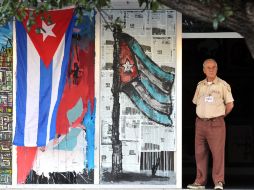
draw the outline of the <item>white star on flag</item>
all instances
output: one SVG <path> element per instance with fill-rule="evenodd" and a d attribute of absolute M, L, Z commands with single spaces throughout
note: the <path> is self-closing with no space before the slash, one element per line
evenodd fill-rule
<path fill-rule="evenodd" d="M 51 36 L 56 37 L 52 30 L 55 25 L 56 24 L 48 25 L 43 21 L 42 22 L 42 29 L 41 29 L 43 36 L 43 41 L 45 41 L 45 39 L 49 36 Z"/>
<path fill-rule="evenodd" d="M 124 72 L 132 72 L 132 69 L 133 65 L 131 65 L 128 59 L 127 59 L 125 64 L 123 65 L 124 69 Z"/>

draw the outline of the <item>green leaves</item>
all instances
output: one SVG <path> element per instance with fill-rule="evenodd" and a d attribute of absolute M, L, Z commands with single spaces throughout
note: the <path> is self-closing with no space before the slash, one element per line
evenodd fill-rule
<path fill-rule="evenodd" d="M 59 8 L 60 9 L 66 6 L 74 5 L 76 8 L 77 18 L 78 16 L 77 23 L 78 23 L 82 22 L 82 18 L 84 11 L 91 11 L 95 9 L 95 8 L 99 8 L 104 7 L 109 5 L 111 1 L 109 0 L 49 0 L 45 1 L 31 0 L 21 0 L 23 1 L 17 0 L 3 0 L 1 4 L 0 5 L 0 25 L 3 25 L 8 22 L 13 20 L 15 18 L 20 21 L 23 21 L 27 16 L 28 18 L 27 23 L 26 23 L 28 30 L 35 24 L 35 17 L 39 15 L 41 19 L 48 23 L 52 22 L 51 21 L 46 15 L 42 14 L 48 10 L 55 9 Z M 27 15 L 26 9 L 32 9 L 34 10 L 33 15 Z"/>
<path fill-rule="evenodd" d="M 9 15 L 13 15 L 14 14 L 14 10 L 13 12 L 11 4 L 13 2 L 5 0 L 1 3 L 0 10 L 0 24 L 4 24 L 10 20 L 11 20 L 9 16 Z"/>
<path fill-rule="evenodd" d="M 220 24 L 226 20 L 231 16 L 234 14 L 233 9 L 233 5 L 229 2 L 226 0 L 222 0 L 221 6 L 219 10 L 213 15 L 213 27 L 216 31 L 218 28 L 219 24 Z"/>
<path fill-rule="evenodd" d="M 74 5 L 76 7 L 75 11 L 77 15 L 77 20 L 76 24 L 83 22 L 82 18 L 84 11 L 91 11 L 95 9 L 99 10 L 103 7 L 109 7 L 112 0 L 40 0 L 42 1 L 34 0 L 2 0 L 2 3 L 0 5 L 0 26 L 7 22 L 11 21 L 15 18 L 20 21 L 22 21 L 28 16 L 27 26 L 30 28 L 35 24 L 36 24 L 34 18 L 37 15 L 41 15 L 41 19 L 50 24 L 50 18 L 43 14 L 42 13 L 48 10 L 59 8 L 60 9 L 66 6 Z M 234 14 L 233 10 L 232 5 L 229 0 L 221 0 L 221 6 L 218 10 L 213 16 L 213 25 L 214 29 L 217 29 L 220 23 L 224 22 L 225 20 Z M 159 8 L 160 3 L 156 0 L 137 0 L 139 4 L 139 7 L 146 7 L 143 9 L 150 9 L 156 12 Z M 212 1 L 210 0 L 199 0 L 204 6 L 211 5 Z M 26 9 L 35 9 L 34 15 L 27 15 Z M 123 25 L 117 20 L 111 24 L 115 26 L 118 25 Z"/>
<path fill-rule="evenodd" d="M 154 11 L 158 10 L 159 6 L 159 2 L 158 4 L 157 0 L 153 0 L 152 2 L 151 0 L 150 7 L 152 10 L 153 11 Z"/>
<path fill-rule="evenodd" d="M 224 8 L 223 12 L 225 17 L 227 18 L 233 15 L 234 13 L 232 7 L 228 5 L 225 5 Z"/>
<path fill-rule="evenodd" d="M 106 30 L 108 29 L 112 30 L 115 29 L 122 30 L 124 26 L 124 22 L 119 18 L 121 17 L 117 17 L 116 20 L 110 23 L 108 23 L 105 25 L 104 26 Z"/>
<path fill-rule="evenodd" d="M 144 6 L 142 5 L 145 4 L 145 9 L 150 9 L 154 11 L 158 10 L 159 8 L 159 4 L 157 0 L 138 0 L 139 6 L 140 7 Z"/>
<path fill-rule="evenodd" d="M 219 13 L 215 14 L 213 21 L 213 27 L 216 31 L 218 28 L 219 24 L 223 22 L 223 20 L 224 22 L 226 18 L 225 15 L 221 14 L 222 13 Z"/>
<path fill-rule="evenodd" d="M 97 5 L 95 6 L 101 8 L 109 5 L 110 4 L 110 0 L 94 0 L 94 4 Z"/>

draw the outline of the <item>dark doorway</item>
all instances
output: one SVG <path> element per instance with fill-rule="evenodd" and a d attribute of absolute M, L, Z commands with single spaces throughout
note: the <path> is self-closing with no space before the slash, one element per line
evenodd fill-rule
<path fill-rule="evenodd" d="M 227 129 L 226 152 L 225 167 L 226 165 L 225 176 L 226 183 L 225 188 L 236 188 L 240 189 L 249 188 L 254 189 L 254 118 L 254 93 L 253 89 L 254 71 L 254 62 L 245 43 L 244 39 L 240 38 L 207 38 L 205 39 L 183 39 L 183 54 L 182 77 L 182 85 L 183 103 L 182 111 L 183 115 L 182 119 L 183 127 L 182 141 L 183 147 L 183 188 L 186 188 L 187 184 L 192 183 L 195 178 L 194 138 L 195 126 L 194 128 L 195 114 L 195 107 L 192 103 L 192 99 L 194 94 L 197 83 L 204 78 L 202 67 L 203 60 L 210 57 L 216 59 L 218 63 L 218 76 L 225 80 L 231 85 L 233 96 L 235 100 L 235 106 L 232 112 L 226 119 Z M 213 185 L 210 169 L 207 187 L 213 189 Z M 211 169 L 212 164 L 210 158 L 209 167 Z"/>

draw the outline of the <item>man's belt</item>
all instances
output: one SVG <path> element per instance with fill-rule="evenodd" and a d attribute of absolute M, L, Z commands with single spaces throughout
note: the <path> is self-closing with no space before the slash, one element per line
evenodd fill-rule
<path fill-rule="evenodd" d="M 220 118 L 223 118 L 225 116 L 221 116 L 210 118 L 201 118 L 197 116 L 197 118 L 203 121 L 213 121 Z"/>

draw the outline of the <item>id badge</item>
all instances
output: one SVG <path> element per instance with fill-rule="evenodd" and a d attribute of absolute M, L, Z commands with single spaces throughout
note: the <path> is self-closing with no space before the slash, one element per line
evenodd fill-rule
<path fill-rule="evenodd" d="M 212 103 L 214 100 L 213 96 L 206 96 L 205 98 L 205 102 Z"/>

